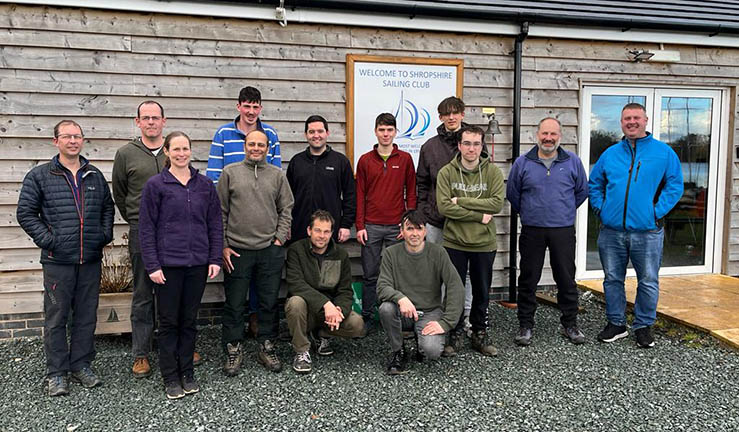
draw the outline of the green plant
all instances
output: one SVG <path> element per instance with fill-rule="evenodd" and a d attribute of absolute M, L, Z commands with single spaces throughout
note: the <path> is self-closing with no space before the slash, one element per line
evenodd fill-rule
<path fill-rule="evenodd" d="M 100 293 L 118 293 L 131 291 L 132 287 L 132 273 L 131 264 L 127 248 L 128 242 L 128 233 L 122 234 L 123 245 L 119 246 L 114 246 L 112 242 L 103 249 L 102 268 L 101 272 Z"/>

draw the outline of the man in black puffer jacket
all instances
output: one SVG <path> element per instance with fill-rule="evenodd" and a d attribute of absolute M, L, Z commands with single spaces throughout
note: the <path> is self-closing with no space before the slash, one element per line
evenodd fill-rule
<path fill-rule="evenodd" d="M 108 185 L 102 173 L 80 155 L 83 144 L 82 128 L 75 121 L 63 120 L 55 126 L 53 143 L 60 151 L 51 161 L 33 168 L 24 178 L 17 209 L 17 218 L 20 225 L 41 250 L 41 261 L 44 279 L 44 347 L 47 363 L 47 388 L 50 396 L 69 394 L 67 373 L 72 372 L 72 379 L 89 388 L 102 384 L 89 367 L 95 355 L 94 342 L 101 271 L 102 248 L 113 238 L 114 205 Z M 67 322 L 70 315 L 72 319 L 70 345 L 67 344 Z"/>

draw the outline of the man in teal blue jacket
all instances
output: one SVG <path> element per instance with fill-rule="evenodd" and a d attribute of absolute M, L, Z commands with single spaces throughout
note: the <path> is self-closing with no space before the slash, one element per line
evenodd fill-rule
<path fill-rule="evenodd" d="M 676 205 L 683 193 L 683 182 L 680 161 L 670 146 L 654 138 L 646 129 L 648 119 L 644 106 L 631 102 L 622 109 L 621 126 L 625 136 L 621 141 L 606 149 L 592 169 L 589 184 L 590 205 L 601 220 L 602 226 L 598 240 L 599 253 L 605 276 L 604 285 L 606 304 L 607 325 L 597 338 L 603 342 L 612 342 L 628 336 L 625 317 L 626 302 L 624 284 L 627 263 L 630 258 L 638 279 L 633 328 L 638 346 L 645 348 L 655 346 L 651 328 L 655 320 L 659 289 L 658 273 L 661 263 L 664 238 L 663 218 Z"/>

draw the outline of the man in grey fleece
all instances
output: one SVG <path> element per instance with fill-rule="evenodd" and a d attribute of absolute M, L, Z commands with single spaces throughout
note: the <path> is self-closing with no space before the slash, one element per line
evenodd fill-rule
<path fill-rule="evenodd" d="M 387 373 L 391 375 L 401 374 L 407 371 L 408 355 L 403 343 L 402 330 L 411 330 L 417 335 L 419 358 L 437 359 L 441 356 L 445 343 L 445 333 L 454 328 L 463 310 L 464 289 L 460 278 L 444 248 L 436 244 L 425 241 L 426 230 L 424 217 L 419 210 L 409 210 L 403 216 L 400 224 L 404 242 L 387 248 L 383 254 L 380 273 L 377 284 L 378 298 L 382 302 L 379 309 L 380 320 L 388 338 L 392 352 L 387 367 Z M 442 284 L 446 285 L 446 294 L 442 300 Z"/>
<path fill-rule="evenodd" d="M 166 156 L 162 150 L 164 140 L 163 129 L 166 123 L 163 107 L 157 101 L 147 100 L 138 105 L 134 124 L 141 130 L 141 137 L 133 139 L 127 144 L 118 149 L 115 155 L 112 176 L 112 186 L 115 203 L 121 216 L 129 225 L 128 242 L 129 254 L 133 275 L 133 292 L 130 317 L 132 329 L 132 349 L 134 357 L 132 371 L 134 378 L 143 378 L 152 374 L 148 356 L 152 346 L 152 337 L 154 326 L 154 283 L 149 277 L 142 260 L 139 244 L 138 226 L 140 201 L 143 188 L 149 178 L 159 173 L 165 165 Z"/>
<path fill-rule="evenodd" d="M 291 223 L 291 213 L 294 201 L 287 179 L 279 168 L 266 163 L 265 158 L 268 147 L 268 139 L 264 132 L 256 130 L 245 136 L 245 161 L 228 165 L 223 170 L 217 186 L 218 194 L 221 202 L 225 240 L 223 253 L 225 300 L 222 322 L 222 342 L 227 355 L 223 371 L 229 376 L 234 376 L 239 372 L 243 358 L 244 315 L 250 280 L 255 278 L 258 301 L 258 360 L 268 371 L 279 372 L 283 367 L 276 354 L 274 344 L 277 340 L 279 318 L 277 304 L 285 252 L 283 246 L 287 239 Z"/>

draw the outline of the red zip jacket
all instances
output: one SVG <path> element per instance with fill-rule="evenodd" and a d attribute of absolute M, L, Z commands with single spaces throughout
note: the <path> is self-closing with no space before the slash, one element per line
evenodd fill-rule
<path fill-rule="evenodd" d="M 357 231 L 365 229 L 365 223 L 384 225 L 398 225 L 403 214 L 407 209 L 415 209 L 417 197 L 416 192 L 416 181 L 414 164 L 410 153 L 399 150 L 397 145 L 393 143 L 393 149 L 386 162 L 377 152 L 378 145 L 375 143 L 374 149 L 360 157 L 356 170 L 356 188 L 357 208 L 356 223 Z"/>

